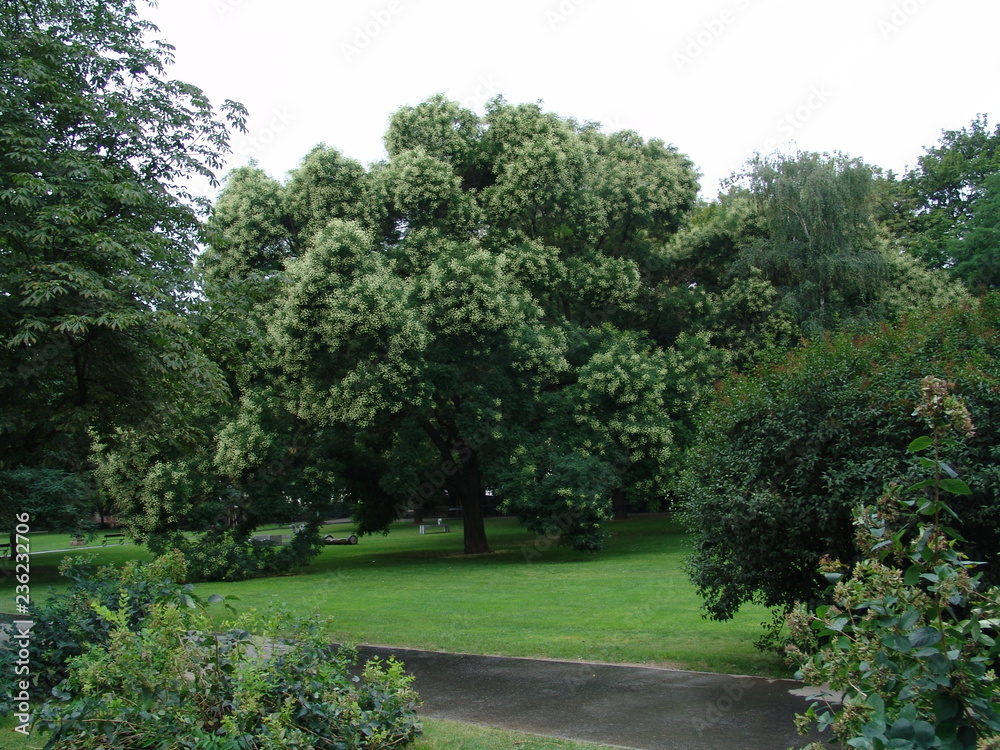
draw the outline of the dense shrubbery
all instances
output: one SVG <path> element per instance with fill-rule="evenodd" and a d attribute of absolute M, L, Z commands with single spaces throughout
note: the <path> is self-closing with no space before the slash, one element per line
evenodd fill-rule
<path fill-rule="evenodd" d="M 165 554 L 149 565 L 130 565 L 118 574 L 107 569 L 90 578 L 71 570 L 74 582 L 68 591 L 33 611 L 40 628 L 33 633 L 33 668 L 51 660 L 53 669 L 37 671 L 40 687 L 53 695 L 36 711 L 35 724 L 51 734 L 47 748 L 184 748 L 240 750 L 259 748 L 337 748 L 345 750 L 377 750 L 408 745 L 421 731 L 414 712 L 418 700 L 400 663 L 371 661 L 354 677 L 355 651 L 329 644 L 324 623 L 318 620 L 298 621 L 281 612 L 264 616 L 253 611 L 218 627 L 188 586 L 180 586 L 186 563 L 179 552 Z"/>
<path fill-rule="evenodd" d="M 816 600 L 826 584 L 814 568 L 824 554 L 849 562 L 856 559 L 850 511 L 859 503 L 875 501 L 881 492 L 883 477 L 903 475 L 914 467 L 901 458 L 908 443 L 923 431 L 921 423 L 913 415 L 922 376 L 930 371 L 953 382 L 981 429 L 975 437 L 960 440 L 953 457 L 973 491 L 955 503 L 971 555 L 982 560 L 996 560 L 1000 535 L 1000 434 L 993 425 L 1000 423 L 1000 297 L 994 295 L 972 304 L 941 310 L 926 318 L 914 317 L 867 337 L 839 336 L 815 341 L 786 356 L 776 356 L 752 375 L 732 377 L 719 388 L 717 397 L 702 417 L 700 439 L 689 453 L 686 471 L 679 485 L 681 515 L 695 535 L 695 550 L 689 562 L 691 576 L 712 618 L 727 619 L 746 601 L 788 607 L 798 600 Z"/>
<path fill-rule="evenodd" d="M 820 730 L 831 729 L 838 743 L 863 750 L 946 748 L 953 750 L 988 750 L 1000 748 L 1000 717 L 995 669 L 1000 652 L 1000 588 L 983 588 L 977 566 L 960 549 L 962 540 L 949 526 L 955 516 L 945 498 L 968 496 L 971 490 L 944 459 L 955 445 L 952 434 L 971 435 L 973 427 L 963 403 L 948 393 L 946 381 L 927 377 L 916 415 L 930 421 L 934 436 L 918 438 L 909 446 L 925 476 L 906 489 L 892 484 L 876 504 L 856 510 L 857 543 L 863 558 L 849 570 L 839 560 L 825 559 L 820 569 L 830 584 L 825 603 L 813 612 L 801 605 L 788 617 L 795 643 L 788 651 L 802 667 L 798 676 L 811 685 L 824 685 L 842 693 L 841 701 L 814 703 L 799 722 L 803 730 L 815 722 Z M 806 750 L 821 750 L 822 745 L 812 744 Z"/>
<path fill-rule="evenodd" d="M 294 535 L 287 545 L 275 545 L 267 540 L 259 540 L 224 529 L 213 529 L 193 539 L 180 534 L 151 537 L 147 545 L 155 555 L 167 550 L 176 549 L 182 553 L 188 565 L 188 581 L 237 581 L 253 578 L 287 574 L 295 568 L 306 564 L 324 546 L 313 525 Z"/>
<path fill-rule="evenodd" d="M 35 599 L 29 611 L 34 624 L 31 631 L 29 672 L 35 682 L 34 695 L 46 695 L 68 675 L 68 664 L 71 659 L 81 655 L 89 644 L 102 644 L 106 642 L 112 629 L 112 624 L 99 614 L 92 604 L 114 610 L 131 629 L 138 629 L 154 603 L 174 600 L 181 604 L 192 600 L 193 589 L 178 584 L 184 580 L 185 568 L 183 557 L 169 553 L 146 565 L 130 562 L 121 569 L 103 568 L 93 573 L 89 567 L 91 558 L 79 558 L 63 565 L 59 571 L 72 582 L 67 590 L 45 599 Z M 6 669 L 5 674 L 15 674 L 12 660 L 16 657 L 12 650 L 0 650 L 0 668 Z M 10 710 L 13 681 L 5 681 L 0 709 L 5 714 Z"/>

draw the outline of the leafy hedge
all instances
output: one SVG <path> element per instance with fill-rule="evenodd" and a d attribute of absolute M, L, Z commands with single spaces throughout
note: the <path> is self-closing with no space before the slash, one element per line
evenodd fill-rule
<path fill-rule="evenodd" d="M 253 611 L 218 627 L 189 587 L 174 582 L 183 579 L 186 562 L 174 551 L 147 565 L 131 564 L 119 575 L 108 569 L 91 578 L 76 573 L 70 589 L 32 612 L 43 630 L 34 630 L 31 644 L 33 667 L 51 659 L 53 670 L 36 672 L 39 692 L 51 688 L 51 696 L 35 713 L 35 727 L 50 734 L 47 749 L 115 748 L 125 750 L 144 748 L 196 748 L 200 750 L 253 750 L 257 748 L 371 750 L 406 746 L 421 733 L 416 717 L 417 697 L 400 662 L 372 660 L 355 673 L 356 651 L 329 644 L 325 622 L 315 619 L 300 621 L 280 612 L 263 615 Z M 4 706 L 9 713 L 11 695 Z"/>
<path fill-rule="evenodd" d="M 977 302 L 908 318 L 867 337 L 838 336 L 807 343 L 788 355 L 774 356 L 751 375 L 732 377 L 720 385 L 715 398 L 701 416 L 699 438 L 689 452 L 678 487 L 680 515 L 694 534 L 695 546 L 688 569 L 711 618 L 728 619 L 747 601 L 785 607 L 817 599 L 826 584 L 816 571 L 817 561 L 824 555 L 850 562 L 856 559 L 851 512 L 858 504 L 875 502 L 886 478 L 907 475 L 914 467 L 900 456 L 923 428 L 913 414 L 923 375 L 935 375 L 951 381 L 971 412 L 978 434 L 959 443 L 954 458 L 973 491 L 955 504 L 972 557 L 996 563 L 1000 540 L 1000 434 L 996 427 L 1000 418 L 1000 296 L 993 295 Z M 1000 564 L 987 567 L 987 579 L 998 580 Z"/>
<path fill-rule="evenodd" d="M 308 563 L 323 546 L 315 526 L 311 525 L 293 536 L 291 542 L 285 545 L 273 545 L 269 540 L 258 540 L 230 529 L 213 529 L 194 539 L 180 534 L 153 536 L 147 541 L 151 553 L 158 555 L 175 548 L 184 555 L 188 568 L 188 579 L 192 581 L 238 581 L 253 578 L 288 574 L 294 569 Z"/>
<path fill-rule="evenodd" d="M 812 706 L 796 720 L 801 729 L 831 730 L 838 745 L 866 750 L 995 750 L 1000 747 L 1000 718 L 995 669 L 1000 652 L 1000 589 L 982 586 L 980 565 L 963 554 L 961 540 L 950 526 L 955 517 L 951 504 L 972 491 L 948 462 L 957 434 L 969 435 L 976 429 L 964 404 L 949 392 L 949 383 L 930 376 L 923 381 L 923 398 L 914 416 L 924 417 L 932 434 L 918 438 L 908 447 L 924 477 L 910 486 L 891 485 L 875 505 L 856 508 L 857 543 L 862 559 L 849 570 L 839 561 L 824 558 L 820 567 L 829 585 L 825 603 L 812 612 L 800 605 L 787 618 L 793 638 L 787 653 L 800 668 L 797 677 L 818 688 Z M 823 750 L 825 746 L 814 742 L 803 750 Z"/>

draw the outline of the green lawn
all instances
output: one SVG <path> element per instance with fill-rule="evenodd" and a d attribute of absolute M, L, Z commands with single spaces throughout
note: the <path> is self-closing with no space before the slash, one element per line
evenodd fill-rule
<path fill-rule="evenodd" d="M 365 537 L 353 546 L 329 546 L 298 575 L 233 583 L 199 583 L 199 594 L 236 594 L 238 609 L 281 602 L 301 614 L 316 612 L 332 618 L 334 638 L 346 642 L 378 644 L 463 652 L 634 663 L 744 674 L 786 675 L 778 658 L 759 653 L 752 645 L 768 612 L 761 608 L 748 608 L 730 623 L 711 622 L 700 617 L 700 602 L 682 569 L 688 537 L 670 520 L 659 515 L 610 524 L 612 535 L 604 551 L 594 556 L 540 543 L 511 519 L 491 519 L 487 526 L 493 554 L 469 557 L 462 554 L 461 524 L 452 524 L 452 532 L 421 535 L 413 524 L 395 524 L 388 536 Z M 59 579 L 55 567 L 65 554 L 38 555 L 32 559 L 32 594 L 37 597 Z M 148 554 L 140 547 L 111 545 L 93 550 L 73 551 L 72 555 L 96 553 L 101 561 L 116 563 Z M 351 526 L 326 527 L 333 535 L 349 535 Z M 1 586 L 12 590 L 12 579 L 4 578 Z"/>
<path fill-rule="evenodd" d="M 327 546 L 311 565 L 291 576 L 234 583 L 199 583 L 198 592 L 206 598 L 213 593 L 237 595 L 237 610 L 279 603 L 305 615 L 315 612 L 333 619 L 332 638 L 344 642 L 377 644 L 462 652 L 632 663 L 741 674 L 789 676 L 778 658 L 759 653 L 752 645 L 769 613 L 764 608 L 747 608 L 735 619 L 723 624 L 701 618 L 700 602 L 682 569 L 689 539 L 673 521 L 659 515 L 610 524 L 611 536 L 604 551 L 594 556 L 540 543 L 511 519 L 492 519 L 487 522 L 492 555 L 463 556 L 461 522 L 452 522 L 452 532 L 420 535 L 413 524 L 395 524 L 388 536 L 363 537 L 356 546 Z M 428 721 L 426 735 L 413 750 L 510 748 L 580 750 L 597 747 L 526 737 L 447 722 Z M 33 555 L 31 566 L 32 595 L 36 598 L 63 584 L 56 570 L 63 553 Z M 129 559 L 148 559 L 148 553 L 137 545 L 114 545 L 74 551 L 68 555 L 96 554 L 100 563 L 120 564 Z M 13 578 L 0 577 L 0 612 L 13 610 Z M 33 535 L 32 550 L 62 548 L 56 535 Z M 0 747 L 28 747 L 12 731 L 0 729 Z M 351 526 L 328 526 L 324 532 L 347 537 Z"/>
<path fill-rule="evenodd" d="M 424 719 L 422 723 L 424 731 L 420 739 L 410 746 L 410 750 L 510 750 L 514 748 L 521 750 L 611 750 L 610 746 L 583 743 L 544 737 L 492 728 L 440 720 Z M 42 748 L 47 735 L 36 733 L 27 738 L 13 731 L 14 720 L 0 720 L 0 750 L 34 750 Z"/>

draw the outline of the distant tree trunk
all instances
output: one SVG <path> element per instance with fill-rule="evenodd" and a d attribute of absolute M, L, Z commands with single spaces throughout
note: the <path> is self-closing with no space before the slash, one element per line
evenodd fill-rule
<path fill-rule="evenodd" d="M 468 554 L 478 554 L 491 552 L 486 536 L 483 505 L 484 491 L 478 452 L 471 442 L 459 435 L 454 423 L 446 424 L 449 440 L 431 422 L 424 422 L 424 429 L 439 452 L 443 460 L 440 473 L 444 476 L 449 495 L 449 502 L 463 508 L 464 552 Z"/>
<path fill-rule="evenodd" d="M 618 488 L 612 491 L 612 499 L 613 517 L 615 521 L 627 520 L 629 516 L 626 503 L 626 494 L 624 488 Z"/>
<path fill-rule="evenodd" d="M 472 451 L 470 456 L 462 462 L 461 470 L 450 478 L 448 484 L 449 493 L 462 509 L 464 540 L 464 552 L 469 555 L 491 552 L 486 535 L 483 502 L 484 495 L 481 470 L 477 453 Z"/>

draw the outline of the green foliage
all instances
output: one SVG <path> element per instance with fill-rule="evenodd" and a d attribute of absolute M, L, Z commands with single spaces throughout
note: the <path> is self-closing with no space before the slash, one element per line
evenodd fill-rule
<path fill-rule="evenodd" d="M 662 275 L 651 301 L 654 312 L 653 334 L 662 346 L 672 345 L 683 333 L 706 336 L 713 347 L 727 351 L 729 363 L 744 372 L 772 348 L 789 349 L 803 337 L 813 338 L 832 331 L 862 331 L 924 305 L 941 306 L 967 298 L 964 289 L 942 272 L 930 272 L 890 241 L 884 222 L 898 184 L 875 176 L 875 169 L 856 159 L 812 153 L 752 159 L 743 178 L 715 202 L 701 205 L 664 249 Z"/>
<path fill-rule="evenodd" d="M 744 246 L 738 262 L 744 277 L 754 268 L 779 291 L 779 306 L 807 335 L 870 321 L 878 297 L 887 284 L 889 262 L 880 250 L 878 233 L 872 213 L 873 170 L 859 160 L 815 154 L 800 154 L 772 160 L 759 157 L 750 164 L 750 189 L 764 217 L 767 235 Z"/>
<path fill-rule="evenodd" d="M 96 489 L 82 474 L 51 468 L 19 468 L 6 471 L 0 470 L 0 528 L 13 529 L 15 514 L 27 513 L 31 516 L 33 524 L 38 524 L 51 531 L 81 531 L 92 526 L 86 514 L 97 505 Z"/>
<path fill-rule="evenodd" d="M 228 101 L 220 118 L 197 87 L 165 77 L 172 48 L 146 38 L 155 29 L 140 19 L 134 2 L 45 0 L 30 4 L 5 2 L 0 17 L 0 84 L 5 104 L 0 139 L 0 340 L 9 364 L 0 375 L 0 453 L 6 466 L 43 464 L 78 471 L 89 453 L 92 433 L 108 439 L 119 425 L 161 425 L 161 416 L 200 388 L 219 394 L 219 374 L 199 349 L 194 319 L 188 315 L 196 289 L 190 271 L 197 232 L 198 206 L 184 186 L 188 177 L 211 177 L 228 148 L 228 124 L 242 126 L 243 108 Z"/>
<path fill-rule="evenodd" d="M 906 472 L 899 457 L 921 428 L 911 413 L 918 399 L 920 377 L 931 366 L 955 384 L 981 430 L 956 448 L 955 456 L 974 494 L 958 499 L 956 510 L 962 518 L 960 528 L 978 559 L 995 560 L 998 550 L 996 457 L 1000 436 L 994 427 L 1000 414 L 1000 347 L 996 327 L 999 299 L 993 295 L 976 304 L 949 307 L 927 316 L 914 315 L 869 337 L 835 336 L 809 343 L 787 355 L 774 355 L 752 374 L 728 378 L 700 418 L 699 436 L 686 458 L 686 468 L 677 486 L 682 517 L 696 537 L 688 569 L 711 617 L 726 619 L 747 601 L 789 608 L 796 600 L 811 601 L 821 594 L 825 583 L 815 572 L 815 560 L 826 554 L 849 562 L 855 555 L 850 511 L 860 502 L 874 503 L 879 489 L 872 479 Z"/>
<path fill-rule="evenodd" d="M 188 566 L 188 578 L 192 581 L 236 581 L 259 577 L 284 575 L 305 564 L 321 549 L 322 545 L 315 528 L 308 526 L 294 535 L 290 543 L 283 545 L 276 545 L 265 539 L 258 540 L 232 529 L 213 529 L 195 537 L 173 534 L 152 537 L 149 542 L 150 551 L 160 555 L 169 550 L 176 550 L 183 554 Z"/>
<path fill-rule="evenodd" d="M 84 653 L 88 646 L 107 643 L 113 625 L 91 605 L 96 605 L 111 613 L 120 628 L 138 629 L 155 603 L 171 601 L 194 602 L 193 589 L 184 583 L 187 574 L 186 563 L 179 554 L 165 554 L 153 563 L 144 565 L 130 562 L 121 570 L 109 566 L 91 574 L 88 559 L 67 560 L 59 571 L 72 582 L 67 590 L 47 598 L 33 598 L 29 613 L 35 624 L 30 633 L 29 669 L 38 693 L 46 694 L 68 676 L 72 659 Z M 10 713 L 15 682 L 7 681 L 0 703 L 0 713 Z M 3 667 L 13 674 L 16 653 L 6 648 L 0 655 Z"/>
<path fill-rule="evenodd" d="M 162 576 L 164 556 L 147 568 L 133 567 L 122 580 L 117 601 L 86 600 L 79 585 L 70 591 L 85 606 L 77 613 L 98 626 L 100 634 L 66 662 L 68 676 L 54 687 L 52 695 L 36 712 L 35 723 L 51 735 L 47 748 L 144 748 L 148 747 L 209 748 L 351 748 L 371 750 L 408 745 L 421 731 L 414 714 L 417 698 L 399 662 L 368 661 L 356 678 L 351 672 L 357 656 L 352 649 L 330 645 L 325 624 L 317 619 L 296 620 L 280 612 L 262 615 L 253 611 L 221 627 L 215 624 L 203 604 Z M 153 588 L 151 597 L 135 590 L 137 582 Z M 183 558 L 176 553 L 168 558 L 183 565 Z M 207 604 L 222 599 L 213 595 Z"/>
<path fill-rule="evenodd" d="M 199 259 L 205 275 L 212 284 L 223 284 L 228 281 L 245 280 L 257 273 L 265 277 L 280 272 L 291 251 L 292 234 L 288 226 L 289 220 L 285 214 L 286 198 L 284 187 L 253 166 L 245 166 L 236 169 L 227 176 L 224 187 L 215 203 L 204 232 L 211 245 Z"/>
<path fill-rule="evenodd" d="M 482 187 L 489 178 L 483 171 L 484 165 L 480 156 L 483 125 L 475 113 L 462 107 L 440 95 L 435 95 L 415 107 L 402 107 L 393 114 L 384 141 L 390 158 L 417 148 L 439 161 L 451 165 L 455 174 L 460 177 L 464 188 Z"/>
<path fill-rule="evenodd" d="M 962 242 L 976 213 L 983 207 L 982 202 L 990 191 L 986 184 L 1000 169 L 1000 125 L 991 131 L 987 117 L 980 114 L 966 129 L 943 132 L 938 145 L 927 148 L 917 167 L 909 171 L 896 186 L 892 207 L 888 212 L 889 223 L 904 248 L 927 265 L 936 268 L 950 268 L 953 275 L 976 286 L 975 278 L 977 269 L 975 264 L 957 266 L 953 252 Z M 960 257 L 967 251 L 959 249 Z"/>
<path fill-rule="evenodd" d="M 529 105 L 513 106 L 499 99 L 490 103 L 484 119 L 439 96 L 394 114 L 385 140 L 390 159 L 365 171 L 325 148 L 312 152 L 284 189 L 286 209 L 274 197 L 275 185 L 250 174 L 228 187 L 213 229 L 222 243 L 205 254 L 236 252 L 224 238 L 253 234 L 240 228 L 292 226 L 291 251 L 270 309 L 260 317 L 266 362 L 242 395 L 239 414 L 221 431 L 216 465 L 248 496 L 247 480 L 284 448 L 330 457 L 328 480 L 297 481 L 295 495 L 310 499 L 305 484 L 351 501 L 362 533 L 383 531 L 405 507 L 441 503 L 462 506 L 467 552 L 489 551 L 482 519 L 484 489 L 491 486 L 538 529 L 553 529 L 552 519 L 578 516 L 579 524 L 557 524 L 565 540 L 589 549 L 599 545 L 598 521 L 607 515 L 611 492 L 630 490 L 641 499 L 662 472 L 672 416 L 658 407 L 680 402 L 652 371 L 667 360 L 648 340 L 644 304 L 653 286 L 661 244 L 678 228 L 694 200 L 696 183 L 692 164 L 672 147 L 627 132 L 608 135 Z M 575 394 L 594 393 L 590 415 L 571 430 Z M 614 369 L 621 393 L 601 395 L 598 371 Z M 285 474 L 287 480 L 313 464 L 302 461 Z M 214 304 L 225 308 L 227 289 L 219 287 Z M 253 258 L 259 251 L 250 243 L 237 254 Z M 559 465 L 557 473 L 547 477 L 548 456 Z M 621 340 L 631 351 L 611 355 Z"/>
<path fill-rule="evenodd" d="M 278 212 L 275 207 L 252 204 L 254 210 L 266 209 L 268 216 L 281 215 L 282 211 L 287 212 L 294 238 L 303 240 L 320 231 L 334 218 L 363 221 L 367 216 L 367 192 L 371 189 L 369 177 L 360 163 L 345 157 L 335 150 L 320 144 L 311 150 L 291 174 L 291 178 L 284 190 L 284 204 Z M 216 216 L 221 226 L 228 226 L 227 216 Z M 255 249 L 252 244 L 246 243 L 247 249 Z"/>
<path fill-rule="evenodd" d="M 922 475 L 906 489 L 894 485 L 874 506 L 863 506 L 854 513 L 862 559 L 848 572 L 838 560 L 825 559 L 822 570 L 830 585 L 827 604 L 816 609 L 814 615 L 801 605 L 788 620 L 797 644 L 791 654 L 803 659 L 802 646 L 815 652 L 805 658 L 798 676 L 811 685 L 826 685 L 843 694 L 841 707 L 814 703 L 799 722 L 803 728 L 815 721 L 821 731 L 831 728 L 839 743 L 868 750 L 934 748 L 967 749 L 993 747 L 1000 739 L 1000 707 L 996 702 L 996 664 L 1000 651 L 1000 589 L 982 587 L 981 576 L 960 548 L 962 539 L 949 525 L 955 518 L 947 497 L 971 495 L 972 491 L 944 459 L 958 445 L 953 436 L 973 434 L 973 425 L 964 404 L 949 393 L 949 383 L 929 376 L 921 382 L 921 398 L 915 413 L 933 429 L 932 437 L 922 435 L 909 445 Z"/>
<path fill-rule="evenodd" d="M 963 236 L 951 240 L 946 246 L 949 257 L 954 260 L 953 272 L 967 283 L 971 290 L 980 293 L 996 289 L 1000 284 L 1000 163 L 996 172 L 983 179 L 982 194 L 974 202 Z"/>

